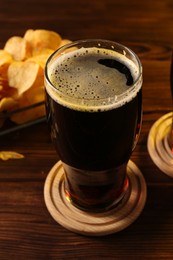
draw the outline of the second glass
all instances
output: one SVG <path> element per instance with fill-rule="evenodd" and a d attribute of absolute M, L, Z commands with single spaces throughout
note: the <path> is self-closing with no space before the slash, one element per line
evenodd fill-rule
<path fill-rule="evenodd" d="M 127 164 L 134 148 L 137 142 L 141 125 L 142 105 L 142 66 L 136 54 L 126 47 L 115 42 L 103 40 L 84 40 L 69 44 L 59 49 L 48 59 L 45 70 L 46 107 L 47 113 L 47 117 L 50 128 L 52 140 L 58 153 L 59 157 L 62 162 L 65 174 L 64 185 L 64 189 L 67 199 L 74 205 L 86 211 L 104 211 L 116 206 L 120 202 L 128 188 L 129 183 L 126 172 Z"/>

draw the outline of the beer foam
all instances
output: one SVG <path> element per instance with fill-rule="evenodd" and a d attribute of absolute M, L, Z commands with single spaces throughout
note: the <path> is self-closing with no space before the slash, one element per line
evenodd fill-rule
<path fill-rule="evenodd" d="M 50 96 L 57 102 L 72 109 L 84 111 L 102 111 L 118 107 L 134 98 L 141 87 L 140 83 L 137 87 L 127 85 L 127 79 L 125 75 L 114 68 L 109 67 L 99 63 L 99 60 L 109 59 L 118 61 L 126 66 L 130 70 L 134 83 L 139 76 L 139 70 L 135 64 L 124 55 L 118 53 L 113 50 L 109 50 L 100 48 L 93 47 L 91 48 L 83 48 L 72 51 L 60 56 L 51 63 L 49 64 L 48 77 L 50 82 L 46 84 L 46 89 Z"/>

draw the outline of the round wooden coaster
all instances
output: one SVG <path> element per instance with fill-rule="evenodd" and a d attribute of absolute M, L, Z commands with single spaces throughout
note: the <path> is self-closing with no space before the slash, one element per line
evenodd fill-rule
<path fill-rule="evenodd" d="M 168 134 L 170 133 L 173 115 L 173 113 L 172 112 L 163 116 L 158 120 L 154 123 L 150 130 L 148 137 L 147 148 L 148 146 L 148 151 L 153 161 L 158 167 L 161 170 L 166 174 L 171 177 L 173 177 L 173 154 L 169 146 L 168 141 Z"/>
<path fill-rule="evenodd" d="M 129 160 L 127 173 L 129 180 L 129 189 L 122 201 L 117 207 L 108 211 L 101 213 L 96 213 L 86 212 L 79 209 L 74 206 L 65 198 L 64 189 L 64 179 L 63 177 L 64 173 L 61 161 L 59 161 L 50 171 L 45 182 L 44 191 L 44 197 L 47 208 L 53 218 L 61 225 L 67 229 L 79 234 L 93 236 L 101 236 L 113 233 L 120 231 L 124 229 L 134 222 L 138 217 L 143 209 L 146 201 L 147 191 L 146 184 L 144 178 L 142 174 L 135 164 Z"/>

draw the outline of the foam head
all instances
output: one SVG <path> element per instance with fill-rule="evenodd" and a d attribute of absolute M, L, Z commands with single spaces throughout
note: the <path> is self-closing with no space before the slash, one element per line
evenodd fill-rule
<path fill-rule="evenodd" d="M 47 93 L 57 102 L 72 109 L 92 111 L 100 110 L 101 111 L 121 106 L 135 97 L 141 87 L 141 83 L 134 87 L 134 84 L 138 78 L 139 74 L 139 70 L 135 63 L 128 58 L 126 56 L 115 51 L 102 48 L 93 47 L 87 48 L 82 47 L 62 55 L 49 64 L 48 74 L 49 82 L 51 84 L 46 84 Z"/>

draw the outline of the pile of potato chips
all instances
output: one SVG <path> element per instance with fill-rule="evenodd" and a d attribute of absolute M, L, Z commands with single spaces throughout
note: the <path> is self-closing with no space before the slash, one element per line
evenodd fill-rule
<path fill-rule="evenodd" d="M 48 58 L 56 49 L 71 41 L 64 39 L 56 32 L 42 29 L 36 30 L 29 29 L 25 33 L 23 37 L 18 36 L 14 36 L 8 39 L 3 49 L 0 50 L 0 113 L 8 111 L 13 111 L 44 101 L 44 70 L 45 64 Z M 17 124 L 21 124 L 31 120 L 33 120 L 45 115 L 45 110 L 44 105 L 33 108 L 23 111 L 23 112 L 11 114 L 10 119 Z M 0 119 L 0 127 L 3 123 L 3 119 Z"/>

